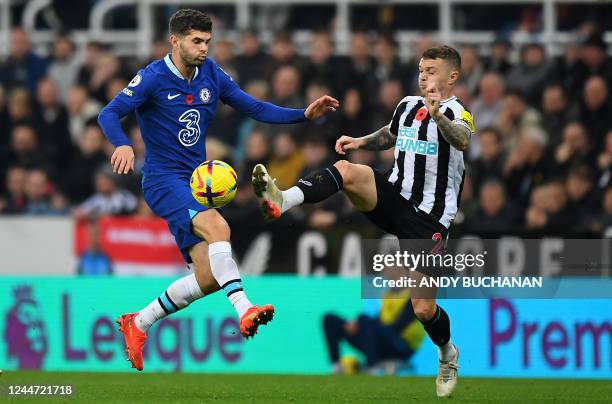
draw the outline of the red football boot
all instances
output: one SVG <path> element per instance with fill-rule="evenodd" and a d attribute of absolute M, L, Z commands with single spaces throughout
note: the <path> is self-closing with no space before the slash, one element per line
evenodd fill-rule
<path fill-rule="evenodd" d="M 132 363 L 132 367 L 140 371 L 142 371 L 144 367 L 143 361 L 142 350 L 147 338 L 147 334 L 139 329 L 136 325 L 134 320 L 138 313 L 129 313 L 120 316 L 117 321 L 119 325 L 119 330 L 123 333 L 126 347 L 126 351 L 128 355 L 128 360 Z"/>
<path fill-rule="evenodd" d="M 253 337 L 257 332 L 259 325 L 265 325 L 273 319 L 274 313 L 274 306 L 268 304 L 261 307 L 257 306 L 253 306 L 246 311 L 241 317 L 240 322 L 240 331 L 243 337 L 247 338 L 249 337 Z"/>

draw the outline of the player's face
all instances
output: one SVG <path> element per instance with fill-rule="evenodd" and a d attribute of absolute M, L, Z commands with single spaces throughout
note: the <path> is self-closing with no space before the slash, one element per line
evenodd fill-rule
<path fill-rule="evenodd" d="M 431 82 L 435 83 L 439 91 L 446 92 L 454 83 L 458 76 L 458 72 L 452 69 L 449 63 L 447 63 L 442 59 L 436 58 L 438 59 L 421 59 L 419 63 L 419 87 L 424 96 L 427 85 Z"/>
<path fill-rule="evenodd" d="M 191 30 L 187 35 L 177 38 L 177 43 L 179 50 L 179 54 L 183 62 L 187 66 L 201 66 L 204 62 L 207 56 L 210 40 L 211 42 L 211 33 L 202 31 Z"/>

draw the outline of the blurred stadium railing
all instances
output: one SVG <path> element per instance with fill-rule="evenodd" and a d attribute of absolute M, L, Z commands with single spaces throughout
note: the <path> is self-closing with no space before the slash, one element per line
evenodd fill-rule
<path fill-rule="evenodd" d="M 490 43 L 497 35 L 493 30 L 457 29 L 458 22 L 462 20 L 477 19 L 479 15 L 472 15 L 470 9 L 460 9 L 459 6 L 504 7 L 515 5 L 529 5 L 541 15 L 540 28 L 533 35 L 518 31 L 511 34 L 509 39 L 516 45 L 537 39 L 545 43 L 549 54 L 558 54 L 560 46 L 572 41 L 572 33 L 559 28 L 558 19 L 561 7 L 569 5 L 603 6 L 600 0 L 578 0 L 570 2 L 563 0 L 508 0 L 501 3 L 489 0 L 390 0 L 382 2 L 374 0 L 337 0 L 333 2 L 328 0 L 219 0 L 207 1 L 204 5 L 201 0 L 100 0 L 94 3 L 89 14 L 89 29 L 74 30 L 71 37 L 77 45 L 84 45 L 93 40 L 115 45 L 119 54 L 145 56 L 150 55 L 156 32 L 153 15 L 155 6 L 188 6 L 199 7 L 223 6 L 231 8 L 235 23 L 223 30 L 222 35 L 234 39 L 239 31 L 255 27 L 255 7 L 283 10 L 295 5 L 308 6 L 329 6 L 335 8 L 335 29 L 334 36 L 339 54 L 348 53 L 350 42 L 350 32 L 354 26 L 353 21 L 357 7 L 372 6 L 383 6 L 391 10 L 395 7 L 430 7 L 436 29 L 431 33 L 432 38 L 444 43 L 479 44 Z M 39 28 L 37 22 L 43 14 L 47 22 L 57 20 L 57 16 L 52 12 L 53 0 L 32 0 L 25 3 L 23 11 L 21 25 L 28 31 L 33 42 L 41 46 L 47 46 L 56 38 L 52 30 Z M 14 0 L 1 0 L 0 5 L 0 57 L 9 53 L 9 27 L 17 21 L 11 21 L 11 3 L 22 3 Z M 134 8 L 138 26 L 133 29 L 115 29 L 105 27 L 109 13 L 126 6 Z M 393 29 L 397 40 L 403 45 L 400 50 L 401 57 L 409 56 L 409 47 L 427 30 L 403 29 Z M 294 40 L 299 44 L 306 43 L 312 34 L 310 30 L 294 30 Z M 271 40 L 272 34 L 268 24 L 259 22 L 259 26 L 264 42 Z M 604 39 L 608 44 L 612 42 L 612 32 L 605 32 Z M 498 10 L 503 13 L 504 8 Z"/>

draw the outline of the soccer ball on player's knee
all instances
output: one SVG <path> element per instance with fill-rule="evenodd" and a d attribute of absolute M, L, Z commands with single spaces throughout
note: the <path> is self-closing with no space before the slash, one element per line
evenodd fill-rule
<path fill-rule="evenodd" d="M 218 160 L 206 161 L 198 166 L 194 171 L 191 177 L 190 184 L 192 193 L 196 201 L 205 206 L 213 208 L 221 207 L 231 202 L 236 193 L 237 187 L 237 176 L 233 168 L 225 162 Z"/>

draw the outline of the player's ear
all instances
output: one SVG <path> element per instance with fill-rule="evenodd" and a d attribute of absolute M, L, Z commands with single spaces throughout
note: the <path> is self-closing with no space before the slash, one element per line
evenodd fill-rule
<path fill-rule="evenodd" d="M 171 34 L 170 37 L 170 42 L 173 48 L 176 47 L 178 47 L 178 43 L 179 39 L 177 35 L 175 34 Z"/>
<path fill-rule="evenodd" d="M 452 86 L 453 85 L 455 84 L 459 77 L 459 72 L 456 70 L 451 70 L 449 77 L 449 79 L 448 84 Z"/>

